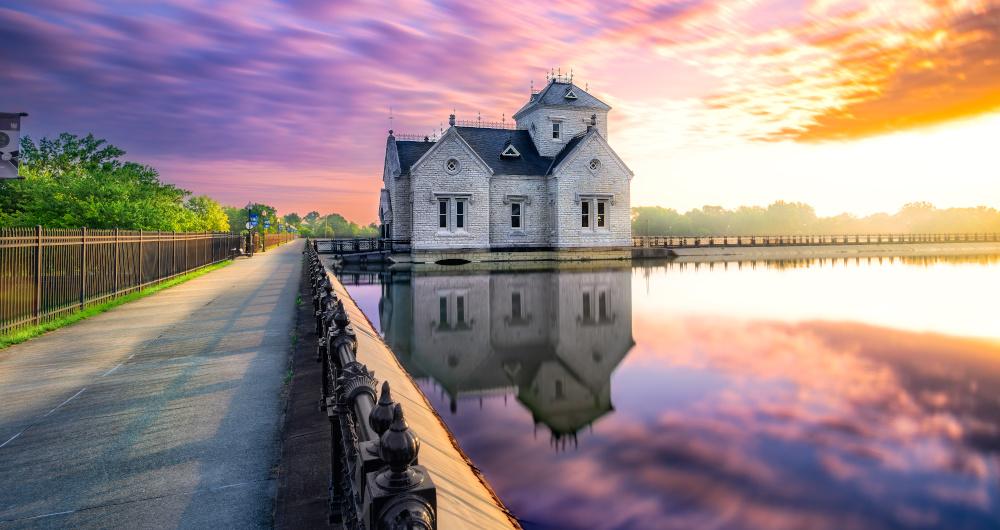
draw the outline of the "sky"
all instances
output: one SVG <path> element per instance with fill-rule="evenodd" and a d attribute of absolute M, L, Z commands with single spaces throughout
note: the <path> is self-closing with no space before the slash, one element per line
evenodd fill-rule
<path fill-rule="evenodd" d="M 359 223 L 376 221 L 387 130 L 421 135 L 439 132 L 453 108 L 460 119 L 508 120 L 552 69 L 573 73 L 575 82 L 612 106 L 608 140 L 633 171 L 632 206 L 662 205 L 683 211 L 705 205 L 765 205 L 775 200 L 806 201 L 822 215 L 894 211 L 907 202 L 930 201 L 940 207 L 1000 204 L 1000 0 L 790 0 L 550 1 L 471 2 L 446 0 L 379 3 L 319 0 L 0 0 L 0 111 L 28 111 L 22 130 L 31 137 L 93 133 L 128 151 L 128 158 L 157 167 L 163 180 L 234 206 L 253 201 L 275 205 L 281 212 L 338 212 Z"/>

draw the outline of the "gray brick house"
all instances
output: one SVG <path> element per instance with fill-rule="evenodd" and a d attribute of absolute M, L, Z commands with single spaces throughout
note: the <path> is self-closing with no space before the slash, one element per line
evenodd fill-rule
<path fill-rule="evenodd" d="M 409 240 L 413 262 L 458 258 L 473 261 L 497 261 L 523 259 L 624 258 L 631 244 L 630 209 L 630 183 L 633 173 L 607 143 L 607 118 L 610 107 L 569 81 L 554 78 L 514 114 L 515 128 L 458 125 L 453 114 L 449 119 L 449 128 L 437 140 L 402 140 L 388 134 L 379 212 L 383 235 L 395 239 Z"/>

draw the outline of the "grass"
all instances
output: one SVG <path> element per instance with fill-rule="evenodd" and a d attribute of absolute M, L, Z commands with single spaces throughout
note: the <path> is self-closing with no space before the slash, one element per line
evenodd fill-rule
<path fill-rule="evenodd" d="M 76 311 L 47 322 L 12 332 L 8 334 L 0 335 L 0 350 L 31 339 L 53 330 L 60 328 L 99 314 L 124 304 L 140 299 L 176 285 L 180 284 L 231 264 L 233 260 L 225 260 L 173 278 L 153 286 Z"/>

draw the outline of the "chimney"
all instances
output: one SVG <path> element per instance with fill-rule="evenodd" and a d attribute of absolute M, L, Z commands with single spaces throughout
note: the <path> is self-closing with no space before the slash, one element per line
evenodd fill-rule
<path fill-rule="evenodd" d="M 449 125 L 451 126 L 455 126 L 456 121 L 455 117 L 456 118 L 454 113 L 453 113 L 449 115 Z"/>

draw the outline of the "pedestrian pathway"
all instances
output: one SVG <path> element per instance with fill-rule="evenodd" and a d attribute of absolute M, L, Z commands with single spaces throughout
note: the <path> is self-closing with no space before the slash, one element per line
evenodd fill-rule
<path fill-rule="evenodd" d="M 287 371 L 301 267 L 301 240 L 240 260 L 230 266 L 0 352 L 0 528 L 247 528 L 271 526 L 275 490 L 274 469 L 278 459 L 282 387 Z"/>

